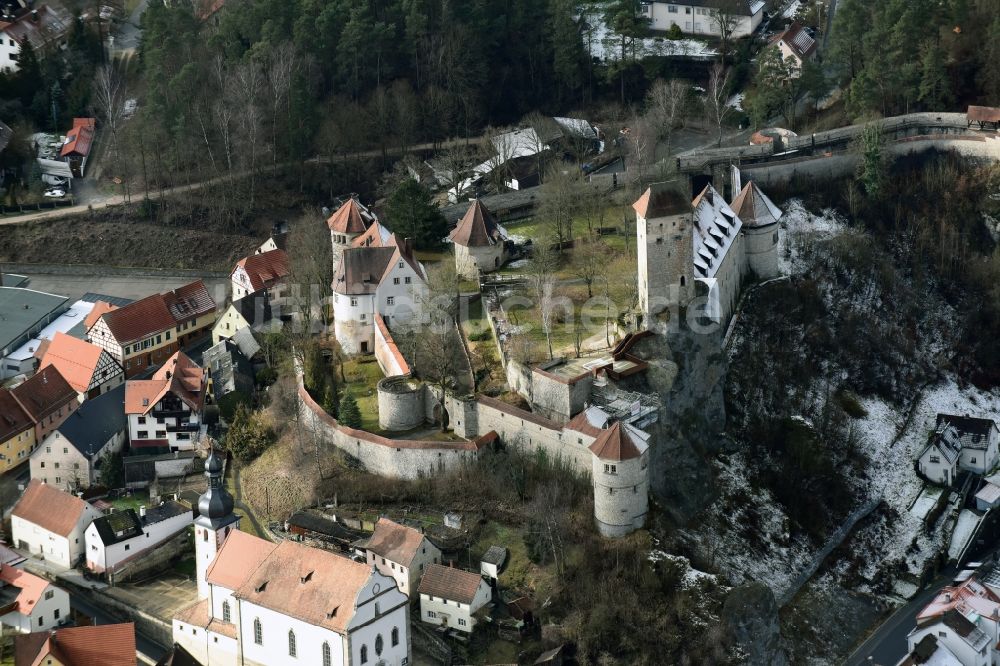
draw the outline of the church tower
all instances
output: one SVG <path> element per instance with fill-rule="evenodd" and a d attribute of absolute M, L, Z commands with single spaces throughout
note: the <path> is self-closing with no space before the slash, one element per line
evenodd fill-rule
<path fill-rule="evenodd" d="M 209 592 L 209 586 L 206 580 L 207 571 L 230 532 L 239 528 L 240 517 L 233 513 L 234 503 L 233 499 L 223 485 L 223 464 L 213 447 L 205 463 L 204 473 L 208 480 L 208 489 L 201 496 L 198 503 L 199 516 L 194 521 L 195 533 L 196 567 L 199 599 L 207 599 Z"/>
<path fill-rule="evenodd" d="M 693 281 L 693 215 L 691 202 L 672 182 L 652 184 L 633 205 L 637 219 L 638 292 L 641 312 L 647 321 L 668 308 L 682 306 L 689 302 L 695 293 Z"/>

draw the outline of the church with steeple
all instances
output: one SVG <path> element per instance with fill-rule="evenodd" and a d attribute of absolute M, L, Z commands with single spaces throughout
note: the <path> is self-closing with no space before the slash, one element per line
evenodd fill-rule
<path fill-rule="evenodd" d="M 224 485 L 224 461 L 213 449 L 204 464 L 208 487 L 199 499 L 195 530 L 198 600 L 173 618 L 174 654 L 185 653 L 204 666 L 274 666 L 298 663 L 334 666 L 353 664 L 404 666 L 410 663 L 409 600 L 392 579 L 374 568 L 330 552 L 291 541 L 276 543 L 240 531 L 240 517 L 234 513 L 234 502 Z"/>

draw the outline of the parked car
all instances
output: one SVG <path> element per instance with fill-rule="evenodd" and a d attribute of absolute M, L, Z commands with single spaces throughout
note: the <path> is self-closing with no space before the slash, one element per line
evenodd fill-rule
<path fill-rule="evenodd" d="M 65 196 L 66 194 L 65 190 L 61 189 L 49 189 L 44 194 L 45 197 L 56 198 L 60 198 Z"/>

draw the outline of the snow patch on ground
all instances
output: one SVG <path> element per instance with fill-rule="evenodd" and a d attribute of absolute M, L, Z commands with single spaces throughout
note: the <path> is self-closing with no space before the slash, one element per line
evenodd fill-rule
<path fill-rule="evenodd" d="M 701 571 L 692 567 L 688 558 L 681 556 L 670 554 L 662 550 L 655 549 L 650 551 L 648 558 L 651 562 L 662 562 L 672 564 L 680 569 L 683 573 L 681 580 L 681 587 L 684 589 L 698 588 L 702 582 L 714 584 L 718 583 L 718 576 Z"/>
<path fill-rule="evenodd" d="M 783 18 L 789 19 L 794 18 L 798 11 L 801 5 L 801 0 L 794 0 L 785 10 L 782 15 Z"/>
<path fill-rule="evenodd" d="M 671 40 L 664 37 L 648 37 L 636 41 L 636 57 L 655 56 L 687 57 L 691 58 L 710 59 L 718 56 L 718 51 L 709 47 L 705 41 L 687 38 L 678 40 Z M 591 11 L 585 14 L 586 23 L 592 27 L 589 36 L 584 33 L 584 42 L 586 47 L 589 38 L 589 47 L 591 55 L 603 61 L 615 61 L 621 58 L 620 38 L 607 26 L 599 12 Z"/>
<path fill-rule="evenodd" d="M 734 95 L 727 101 L 726 105 L 738 111 L 744 111 L 743 107 L 743 103 L 745 98 L 745 93 L 740 92 Z"/>
<path fill-rule="evenodd" d="M 937 503 L 944 489 L 934 486 L 926 486 L 921 494 L 909 511 L 915 517 L 923 520 Z"/>
<path fill-rule="evenodd" d="M 849 228 L 843 217 L 832 209 L 824 210 L 821 215 L 816 215 L 808 211 L 799 199 L 791 199 L 785 203 L 783 215 L 780 222 L 783 231 L 779 236 L 779 266 L 782 273 L 790 275 L 800 275 L 806 271 L 808 264 L 804 255 L 805 249 L 817 241 L 827 240 L 845 232 Z"/>
<path fill-rule="evenodd" d="M 960 555 L 971 538 L 982 517 L 972 511 L 964 508 L 960 513 L 956 524 L 948 550 L 949 559 L 953 559 L 957 560 Z"/>

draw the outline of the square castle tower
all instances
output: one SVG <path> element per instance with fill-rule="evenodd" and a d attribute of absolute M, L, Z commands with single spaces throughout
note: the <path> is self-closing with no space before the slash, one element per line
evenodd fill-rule
<path fill-rule="evenodd" d="M 693 246 L 693 210 L 690 201 L 674 182 L 652 184 L 633 205 L 637 218 L 638 291 L 640 309 L 646 321 L 671 307 L 685 306 L 695 296 Z"/>

